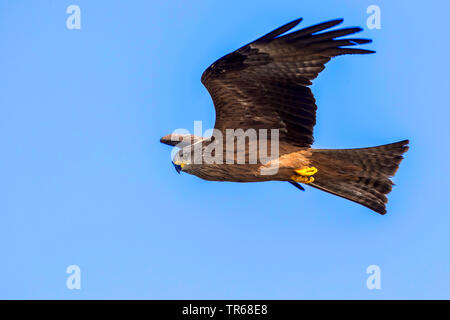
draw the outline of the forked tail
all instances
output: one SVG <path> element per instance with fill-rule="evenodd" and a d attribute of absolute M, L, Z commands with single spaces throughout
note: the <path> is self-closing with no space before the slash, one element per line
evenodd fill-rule
<path fill-rule="evenodd" d="M 318 171 L 314 176 L 314 182 L 310 183 L 311 186 L 347 199 L 365 206 L 381 214 L 385 214 L 386 210 L 385 205 L 388 201 L 386 196 L 392 189 L 393 184 L 389 177 L 394 176 L 403 157 L 402 155 L 408 150 L 408 146 L 409 140 L 404 140 L 399 142 L 375 147 L 354 149 L 313 149 L 312 160 L 311 166 L 317 167 Z"/>

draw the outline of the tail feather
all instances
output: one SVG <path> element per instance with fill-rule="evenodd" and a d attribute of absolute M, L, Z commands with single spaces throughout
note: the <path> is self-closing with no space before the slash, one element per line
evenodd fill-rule
<path fill-rule="evenodd" d="M 403 158 L 403 154 L 408 150 L 408 140 L 404 140 L 399 142 L 375 147 L 354 149 L 314 149 L 312 157 L 312 165 L 318 168 L 318 173 L 314 176 L 315 180 L 310 185 L 321 190 L 337 195 L 365 206 L 381 214 L 386 214 L 386 204 L 388 200 L 386 196 L 392 189 L 393 184 L 389 177 L 394 176 Z"/>

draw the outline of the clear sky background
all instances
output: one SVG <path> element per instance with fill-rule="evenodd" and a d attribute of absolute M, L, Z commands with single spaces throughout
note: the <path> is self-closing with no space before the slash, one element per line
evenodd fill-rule
<path fill-rule="evenodd" d="M 203 299 L 292 299 L 315 298 L 365 299 L 416 298 L 450 298 L 449 128 L 450 52 L 447 23 L 450 4 L 445 1 L 356 0 L 336 1 L 155 1 L 20 0 L 0 2 L 0 256 L 0 298 L 23 298 L 92 299 L 96 298 Z M 318 105 L 315 148 L 341 148 L 373 146 L 409 138 L 412 146 L 393 181 L 397 184 L 389 198 L 388 215 L 382 216 L 349 201 L 309 188 L 303 193 L 284 182 L 245 184 L 208 182 L 186 174 L 178 175 L 171 164 L 170 147 L 158 143 L 160 137 L 178 128 L 193 130 L 193 120 L 202 120 L 205 131 L 214 125 L 214 109 L 209 95 L 199 80 L 204 69 L 218 58 L 297 17 L 303 17 L 302 27 L 336 18 L 345 18 L 344 26 L 362 26 L 366 30 L 359 35 L 375 40 L 365 47 L 378 51 L 373 55 L 339 57 L 331 61 L 312 86 Z M 81 7 L 81 30 L 66 29 L 66 8 L 73 3 Z M 373 3 L 381 7 L 381 30 L 366 29 L 366 8 Z M 66 289 L 66 267 L 77 264 L 81 269 L 81 290 Z M 366 268 L 372 264 L 381 267 L 381 290 L 368 290 Z"/>

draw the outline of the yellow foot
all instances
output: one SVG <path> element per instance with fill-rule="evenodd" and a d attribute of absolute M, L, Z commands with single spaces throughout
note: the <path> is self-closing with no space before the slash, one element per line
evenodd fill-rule
<path fill-rule="evenodd" d="M 309 184 L 307 183 L 312 183 L 314 181 L 314 177 L 309 177 L 293 175 L 292 177 L 291 175 L 291 179 L 296 182 L 304 183 Z"/>
<path fill-rule="evenodd" d="M 306 167 L 301 169 L 295 170 L 296 173 L 302 176 L 311 176 L 317 173 L 318 169 L 314 167 Z"/>
<path fill-rule="evenodd" d="M 301 169 L 295 170 L 295 171 L 297 175 L 295 175 L 291 176 L 291 179 L 296 182 L 304 183 L 308 184 L 314 182 L 315 178 L 311 176 L 318 172 L 317 168 L 313 167 L 306 167 Z"/>

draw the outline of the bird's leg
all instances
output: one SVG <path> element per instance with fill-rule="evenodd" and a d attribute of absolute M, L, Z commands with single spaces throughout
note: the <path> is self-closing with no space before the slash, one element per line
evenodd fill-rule
<path fill-rule="evenodd" d="M 311 176 L 318 172 L 317 168 L 313 167 L 306 167 L 304 168 L 295 170 L 295 171 L 298 175 L 307 176 Z"/>
<path fill-rule="evenodd" d="M 303 167 L 305 168 L 295 170 L 296 175 L 291 176 L 291 179 L 296 182 L 306 183 L 306 184 L 314 182 L 314 178 L 313 175 L 318 172 L 317 168 L 313 167 Z"/>

